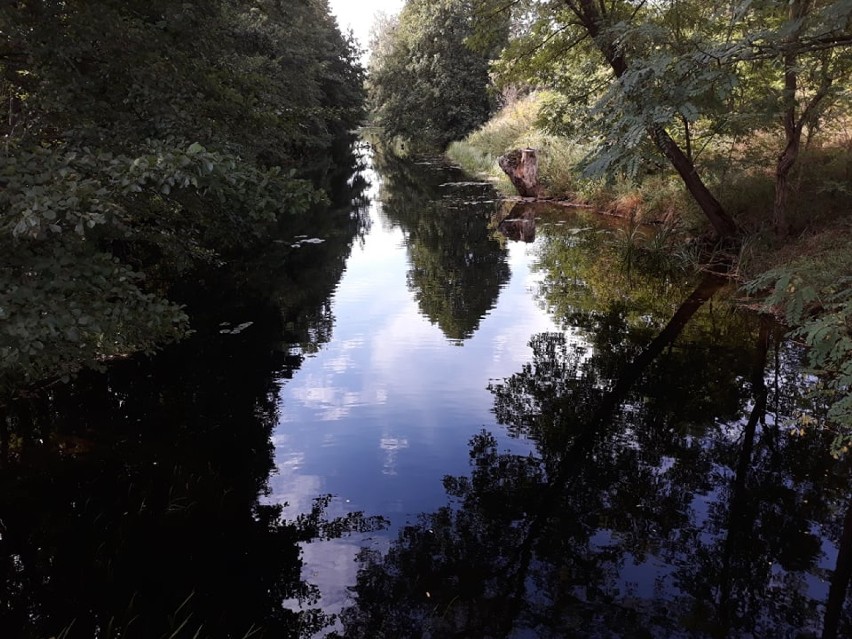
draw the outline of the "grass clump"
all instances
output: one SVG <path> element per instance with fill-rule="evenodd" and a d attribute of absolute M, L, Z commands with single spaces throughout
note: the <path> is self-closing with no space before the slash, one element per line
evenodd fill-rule
<path fill-rule="evenodd" d="M 447 150 L 448 157 L 467 171 L 491 179 L 500 191 L 507 195 L 515 194 L 513 187 L 497 164 L 497 158 L 514 149 L 531 147 L 539 151 L 539 177 L 546 196 L 573 199 L 581 189 L 580 171 L 578 167 L 587 151 L 583 146 L 567 138 L 547 134 L 539 124 L 539 112 L 542 102 L 548 98 L 548 92 L 537 92 L 510 102 L 488 122 L 461 141 L 453 142 Z"/>

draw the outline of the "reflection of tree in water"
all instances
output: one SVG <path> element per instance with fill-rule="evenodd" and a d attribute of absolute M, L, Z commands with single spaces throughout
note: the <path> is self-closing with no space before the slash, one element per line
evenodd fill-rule
<path fill-rule="evenodd" d="M 421 312 L 432 322 L 437 324 L 448 338 L 456 340 L 468 339 L 475 333 L 481 320 L 495 305 L 501 288 L 509 280 L 510 272 L 504 249 L 490 235 L 488 221 L 494 208 L 492 189 L 481 185 L 453 186 L 448 183 L 465 179 L 464 175 L 447 167 L 420 164 L 378 152 L 376 160 L 383 176 L 381 193 L 382 209 L 387 218 L 404 232 L 411 266 L 407 277 L 408 285 L 418 302 Z"/>
<path fill-rule="evenodd" d="M 602 223 L 593 213 L 583 210 L 562 212 L 560 222 L 538 224 L 539 232 L 533 269 L 544 274 L 536 293 L 541 303 L 567 327 L 593 328 L 602 313 L 620 315 L 623 320 L 621 330 L 647 328 L 649 334 L 661 328 L 675 310 L 679 301 L 689 295 L 692 282 L 677 270 L 671 271 L 633 258 L 632 266 L 627 268 L 626 258 L 633 253 L 623 247 L 625 231 L 610 220 L 607 228 L 602 228 Z M 591 330 L 592 335 L 599 331 Z"/>
<path fill-rule="evenodd" d="M 283 632 L 295 625 L 295 616 L 275 602 L 290 597 L 310 597 L 310 591 L 300 579 L 297 542 L 308 532 L 280 521 L 280 510 L 257 502 L 272 466 L 270 435 L 275 421 L 274 388 L 265 370 L 242 358 L 270 358 L 267 349 L 246 339 L 235 339 L 215 357 L 198 349 L 180 348 L 183 361 L 161 357 L 157 366 L 135 361 L 115 366 L 101 379 L 84 378 L 49 398 L 17 405 L 13 414 L 15 436 L 4 459 L 2 507 L 3 523 L 2 636 L 51 637 L 70 626 L 72 637 L 92 637 L 111 623 L 116 636 L 163 637 L 187 620 L 193 632 L 202 624 L 242 635 L 256 618 Z M 237 383 L 230 378 L 236 370 L 241 376 Z"/>
<path fill-rule="evenodd" d="M 283 322 L 282 342 L 299 344 L 303 352 L 311 352 L 331 340 L 334 321 L 330 298 L 345 269 L 354 240 L 361 240 L 369 228 L 369 200 L 365 192 L 369 185 L 364 176 L 364 156 L 368 151 L 362 144 L 348 158 L 348 163 L 341 163 L 336 173 L 326 176 L 332 199 L 331 208 L 316 211 L 313 215 L 286 220 L 281 231 L 283 239 L 272 248 L 263 252 L 254 260 L 242 264 L 242 270 L 234 276 L 234 289 L 245 295 L 267 299 L 279 309 Z M 300 243 L 294 238 L 318 238 L 322 243 Z"/>
<path fill-rule="evenodd" d="M 828 539 L 839 539 L 846 502 L 846 472 L 826 454 L 826 442 L 813 435 L 793 439 L 778 431 L 765 407 L 777 400 L 763 379 L 775 379 L 768 356 L 773 345 L 767 324 L 752 332 L 755 348 L 735 359 L 723 348 L 728 367 L 705 367 L 699 354 L 712 359 L 713 343 L 681 344 L 685 326 L 712 293 L 713 283 L 703 282 L 646 348 L 633 352 L 630 339 L 613 340 L 610 349 L 585 350 L 567 343 L 562 335 L 540 335 L 533 340 L 533 362 L 504 383 L 492 386 L 498 418 L 516 433 L 534 438 L 541 454 L 533 458 L 498 452 L 495 439 L 485 432 L 471 440 L 471 477 L 444 480 L 451 504 L 404 529 L 385 557 L 366 552 L 355 591 L 358 603 L 345 612 L 346 637 L 504 637 L 527 631 L 538 637 L 791 637 L 820 625 L 827 593 L 814 584 L 826 574 L 820 567 L 820 526 Z M 704 418 L 696 423 L 686 398 L 701 392 Z M 692 379 L 666 386 L 692 361 Z M 850 629 L 848 604 L 837 622 L 841 633 Z M 751 390 L 748 398 L 736 388 L 744 383 Z"/>
<path fill-rule="evenodd" d="M 215 286 L 176 292 L 189 304 L 196 336 L 149 360 L 138 358 L 112 364 L 104 374 L 86 374 L 71 383 L 0 408 L 0 605 L 0 637 L 19 637 L 95 637 L 245 637 L 253 628 L 266 637 L 305 637 L 325 623 L 320 611 L 293 612 L 284 605 L 289 598 L 315 604 L 316 591 L 302 579 L 298 542 L 374 525 L 358 516 L 323 524 L 321 502 L 313 514 L 291 523 L 283 520 L 280 506 L 261 503 L 274 462 L 270 437 L 277 422 L 277 379 L 289 376 L 302 360 L 287 347 L 292 341 L 316 350 L 330 335 L 331 320 L 326 301 L 340 276 L 352 242 L 361 227 L 358 212 L 343 208 L 320 216 L 314 226 L 289 231 L 324 238 L 326 242 L 294 250 L 288 240 L 250 261 L 242 261 L 208 276 Z M 251 325 L 233 334 L 219 333 L 251 320 Z"/>

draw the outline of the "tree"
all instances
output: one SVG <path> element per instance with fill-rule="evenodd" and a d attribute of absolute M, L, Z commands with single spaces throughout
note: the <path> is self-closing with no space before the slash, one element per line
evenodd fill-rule
<path fill-rule="evenodd" d="M 303 177 L 323 163 L 334 141 L 358 123 L 363 113 L 362 75 L 352 43 L 339 33 L 325 1 L 265 0 L 251 7 L 235 0 L 200 3 L 77 0 L 60 3 L 37 0 L 2 4 L 0 52 L 0 114 L 5 142 L 0 154 L 0 292 L 0 391 L 4 394 L 20 386 L 63 375 L 114 356 L 153 349 L 186 333 L 189 321 L 179 306 L 169 301 L 169 288 L 201 265 L 219 264 L 260 241 L 284 217 L 306 213 L 322 196 Z"/>
<path fill-rule="evenodd" d="M 520 34 L 504 53 L 498 69 L 504 82 L 516 80 L 557 88 L 578 108 L 556 110 L 582 120 L 598 136 L 588 166 L 594 172 L 623 169 L 632 175 L 655 168 L 645 153 L 643 141 L 649 139 L 676 171 L 719 236 L 734 235 L 736 224 L 707 186 L 702 169 L 696 162 L 692 134 L 700 124 L 711 137 L 728 132 L 744 136 L 783 122 L 785 142 L 776 170 L 775 226 L 783 236 L 790 189 L 789 176 L 797 158 L 803 129 L 816 130 L 824 112 L 843 91 L 835 85 L 848 74 L 851 8 L 847 2 L 733 2 L 717 5 L 677 0 L 651 3 L 620 0 L 553 0 L 546 2 L 507 2 L 483 0 L 481 14 L 510 7 L 520 15 Z M 591 57 L 594 52 L 611 72 L 606 78 Z"/>
<path fill-rule="evenodd" d="M 806 128 L 811 132 L 817 130 L 826 111 L 842 94 L 845 89 L 842 82 L 852 67 L 852 58 L 848 48 L 852 41 L 852 9 L 841 2 L 820 2 L 812 0 L 794 0 L 771 7 L 783 16 L 776 29 L 768 34 L 758 34 L 752 37 L 750 57 L 769 58 L 770 65 L 779 59 L 781 64 L 775 66 L 783 75 L 782 87 L 778 94 L 778 109 L 784 132 L 784 147 L 778 158 L 775 174 L 775 194 L 773 210 L 773 224 L 777 237 L 784 238 L 790 232 L 787 214 L 792 187 L 790 178 L 799 156 L 803 133 Z"/>
<path fill-rule="evenodd" d="M 373 53 L 369 67 L 369 98 L 375 124 L 381 127 L 389 138 L 400 137 L 412 143 L 442 149 L 451 141 L 460 139 L 485 121 L 490 114 L 492 103 L 488 93 L 488 62 L 490 52 L 474 52 L 466 43 L 473 34 L 471 7 L 467 0 L 409 0 L 398 18 L 379 23 L 372 45 Z"/>

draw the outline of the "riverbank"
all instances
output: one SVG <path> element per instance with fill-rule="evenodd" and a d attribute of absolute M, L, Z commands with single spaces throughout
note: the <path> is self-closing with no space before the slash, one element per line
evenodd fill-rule
<path fill-rule="evenodd" d="M 717 138 L 694 152 L 694 158 L 713 193 L 736 220 L 741 232 L 735 253 L 724 256 L 734 261 L 731 276 L 741 287 L 745 305 L 772 314 L 791 327 L 795 335 L 810 347 L 808 366 L 825 381 L 817 399 L 829 403 L 827 428 L 836 431 L 835 454 L 845 453 L 852 442 L 852 400 L 849 391 L 852 381 L 852 211 L 852 137 L 846 130 L 822 131 L 803 148 L 788 211 L 792 232 L 782 240 L 773 233 L 770 223 L 774 197 L 774 167 L 783 142 L 769 133 L 742 140 Z M 514 148 L 533 147 L 539 150 L 539 174 L 544 197 L 575 202 L 602 213 L 630 219 L 629 229 L 617 238 L 628 262 L 638 255 L 647 262 L 673 264 L 681 268 L 699 269 L 707 258 L 696 241 L 707 235 L 707 222 L 675 174 L 661 164 L 619 172 L 606 178 L 589 176 L 585 159 L 591 147 L 580 138 L 548 134 L 547 120 L 553 121 L 553 95 L 543 91 L 513 101 L 465 140 L 451 143 L 446 155 L 466 170 L 492 181 L 503 195 L 514 194 L 514 189 L 497 164 L 497 157 Z"/>
<path fill-rule="evenodd" d="M 504 195 L 514 195 L 514 189 L 497 164 L 497 158 L 511 149 L 533 146 L 539 153 L 539 176 L 545 197 L 575 201 L 593 207 L 601 212 L 636 219 L 642 222 L 676 224 L 685 230 L 700 233 L 706 228 L 706 222 L 677 176 L 662 162 L 647 158 L 641 166 L 627 166 L 602 178 L 587 161 L 593 145 L 578 132 L 571 136 L 550 134 L 554 95 L 543 90 L 511 102 L 481 127 L 463 140 L 454 142 L 447 149 L 448 157 L 468 172 L 490 179 Z M 746 140 L 718 137 L 689 152 L 709 187 L 747 236 L 767 232 L 774 198 L 774 166 L 783 143 L 780 138 L 766 133 Z M 791 238 L 846 218 L 852 196 L 849 185 L 852 174 L 852 133 L 842 128 L 832 131 L 821 131 L 802 148 L 795 179 L 796 187 L 790 203 Z"/>

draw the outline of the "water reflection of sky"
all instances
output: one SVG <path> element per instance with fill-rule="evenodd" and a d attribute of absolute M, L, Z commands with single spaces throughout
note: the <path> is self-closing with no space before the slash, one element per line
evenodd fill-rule
<path fill-rule="evenodd" d="M 278 472 L 270 479 L 271 501 L 290 504 L 287 514 L 306 511 L 317 494 L 334 494 L 331 515 L 357 510 L 389 517 L 393 528 L 413 520 L 417 514 L 444 505 L 446 498 L 441 481 L 444 475 L 468 473 L 468 440 L 484 427 L 494 427 L 493 396 L 487 389 L 489 381 L 510 376 L 530 360 L 529 338 L 535 333 L 558 330 L 530 293 L 538 276 L 528 270 L 532 259 L 528 245 L 510 243 L 506 256 L 513 275 L 473 337 L 463 342 L 449 340 L 438 327 L 423 316 L 405 281 L 409 264 L 402 231 L 387 223 L 378 207 L 372 211 L 373 223 L 363 245 L 355 246 L 333 300 L 335 323 L 333 340 L 303 362 L 301 369 L 284 385 L 280 397 L 280 422 L 273 439 Z M 346 539 L 307 547 L 305 554 L 310 579 L 327 594 L 326 606 L 342 602 L 343 587 L 354 582 L 356 545 Z M 500 445 L 507 450 L 527 452 L 529 443 L 505 437 Z"/>
<path fill-rule="evenodd" d="M 401 232 L 377 220 L 363 246 L 355 249 L 334 298 L 335 329 L 333 341 L 309 358 L 281 393 L 281 422 L 275 437 L 279 474 L 271 480 L 276 502 L 285 497 L 297 509 L 321 492 L 330 492 L 368 512 L 412 514 L 439 506 L 445 498 L 440 481 L 444 474 L 467 472 L 467 440 L 482 427 L 493 425 L 491 393 L 487 389 L 488 380 L 510 376 L 531 358 L 527 342 L 533 333 L 557 329 L 531 297 L 530 255 L 527 245 L 510 244 L 507 257 L 514 275 L 476 334 L 461 345 L 446 338 L 437 325 L 424 318 L 406 285 L 407 259 Z M 311 492 L 299 497 L 291 494 L 295 484 Z M 505 447 L 521 447 L 525 444 L 506 438 Z M 318 478 L 306 483 L 304 477 Z"/>

